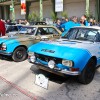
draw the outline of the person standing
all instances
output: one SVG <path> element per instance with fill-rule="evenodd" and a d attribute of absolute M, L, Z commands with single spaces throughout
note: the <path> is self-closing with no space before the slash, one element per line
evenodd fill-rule
<path fill-rule="evenodd" d="M 2 20 L 1 18 L 0 20 L 0 37 L 3 36 L 5 36 L 6 31 L 5 24 Z"/>
<path fill-rule="evenodd" d="M 86 15 L 82 15 L 84 16 L 81 16 L 81 22 L 80 20 L 81 25 L 88 26 L 88 23 Z"/>
<path fill-rule="evenodd" d="M 26 19 L 25 21 L 25 25 L 28 26 L 30 25 L 28 21 Z"/>
<path fill-rule="evenodd" d="M 72 16 L 71 20 L 62 25 L 61 27 L 64 28 L 64 31 L 62 35 L 63 37 L 70 29 L 71 28 L 72 28 L 76 26 L 81 26 L 81 24 L 77 22 L 77 17 L 76 16 Z"/>
<path fill-rule="evenodd" d="M 58 19 L 57 18 L 56 26 L 62 33 L 63 31 L 61 25 L 61 21 Z"/>
<path fill-rule="evenodd" d="M 77 17 L 76 16 L 72 16 L 71 20 L 62 25 L 61 27 L 64 28 L 64 31 L 67 31 L 71 28 L 75 26 L 81 26 L 80 23 L 77 22 Z"/>

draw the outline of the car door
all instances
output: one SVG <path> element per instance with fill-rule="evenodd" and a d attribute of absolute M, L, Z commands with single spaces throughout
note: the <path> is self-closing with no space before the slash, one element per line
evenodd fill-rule
<path fill-rule="evenodd" d="M 97 47 L 97 54 L 96 52 L 97 56 L 97 66 L 100 65 L 100 32 L 98 32 L 95 38 L 96 42 L 95 43 L 95 48 L 94 46 L 95 50 Z"/>

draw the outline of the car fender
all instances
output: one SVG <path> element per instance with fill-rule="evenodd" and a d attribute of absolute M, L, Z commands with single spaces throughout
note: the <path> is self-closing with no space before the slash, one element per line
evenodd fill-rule
<path fill-rule="evenodd" d="M 4 42 L 7 46 L 7 48 L 6 52 L 10 52 L 10 53 L 14 51 L 14 50 L 17 46 L 21 45 L 19 41 L 15 40 L 12 40 Z"/>

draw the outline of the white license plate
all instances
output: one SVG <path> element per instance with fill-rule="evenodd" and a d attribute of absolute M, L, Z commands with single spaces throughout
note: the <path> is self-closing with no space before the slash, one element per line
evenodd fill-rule
<path fill-rule="evenodd" d="M 38 74 L 37 76 L 36 74 L 35 83 L 35 84 L 43 88 L 48 89 L 48 85 L 49 81 L 47 77 L 46 77 L 42 74 Z"/>

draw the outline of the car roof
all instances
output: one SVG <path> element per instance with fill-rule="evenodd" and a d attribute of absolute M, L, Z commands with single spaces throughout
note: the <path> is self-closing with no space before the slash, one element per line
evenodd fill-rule
<path fill-rule="evenodd" d="M 39 27 L 48 28 L 46 27 L 50 28 L 51 27 L 55 29 L 61 34 L 62 32 L 54 26 L 50 25 L 30 25 L 28 26 L 21 26 L 24 27 L 36 27 L 37 28 Z"/>
<path fill-rule="evenodd" d="M 100 27 L 98 26 L 76 26 L 72 28 L 83 28 L 94 29 L 100 30 Z"/>
<path fill-rule="evenodd" d="M 48 25 L 31 25 L 29 26 L 22 26 L 25 27 L 53 27 L 56 28 L 54 26 Z"/>
<path fill-rule="evenodd" d="M 12 25 L 6 24 L 6 26 L 24 26 L 20 24 Z"/>

